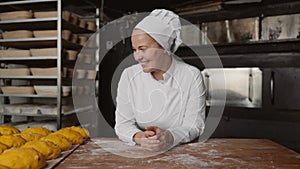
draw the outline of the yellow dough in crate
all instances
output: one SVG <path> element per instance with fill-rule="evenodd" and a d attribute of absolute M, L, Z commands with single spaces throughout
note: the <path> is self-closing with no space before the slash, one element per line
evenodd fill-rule
<path fill-rule="evenodd" d="M 0 154 L 6 150 L 7 148 L 8 150 L 8 146 L 2 143 L 0 143 Z"/>
<path fill-rule="evenodd" d="M 38 169 L 46 166 L 46 160 L 44 156 L 42 154 L 35 150 L 31 148 L 14 148 L 7 151 L 6 151 L 0 155 L 0 165 L 2 165 L 10 168 L 19 169 Z"/>
<path fill-rule="evenodd" d="M 88 138 L 89 137 L 89 133 L 88 130 L 87 130 L 84 128 L 73 126 L 68 128 L 70 129 L 77 132 L 81 134 L 84 139 Z"/>
<path fill-rule="evenodd" d="M 20 133 L 20 131 L 16 128 L 13 126 L 0 126 L 0 134 L 3 135 L 10 135 Z"/>
<path fill-rule="evenodd" d="M 10 168 L 6 166 L 0 165 L 0 169 L 10 169 Z"/>
<path fill-rule="evenodd" d="M 58 134 L 52 133 L 47 136 L 40 139 L 40 140 L 45 141 L 51 142 L 55 144 L 60 147 L 61 150 L 63 151 L 71 149 L 72 145 L 71 141 L 68 140 L 65 136 Z"/>
<path fill-rule="evenodd" d="M 36 133 L 31 133 L 27 132 L 29 133 L 24 132 L 26 133 L 22 133 L 16 134 L 16 135 L 21 137 L 27 141 L 27 142 L 30 141 L 34 141 L 38 140 L 43 137 L 43 135 Z"/>
<path fill-rule="evenodd" d="M 26 143 L 26 139 L 25 141 L 22 137 L 19 136 L 9 135 L 3 135 L 5 136 L 0 136 L 0 143 L 2 143 L 8 146 L 9 148 L 14 147 L 19 147 Z"/>
<path fill-rule="evenodd" d="M 80 133 L 76 132 L 77 131 L 72 130 L 69 128 L 65 128 L 60 130 L 54 133 L 59 134 L 60 134 L 64 136 L 70 141 L 71 141 L 73 145 L 80 144 L 84 143 L 83 142 L 83 138 Z"/>
<path fill-rule="evenodd" d="M 46 128 L 42 127 L 35 127 L 31 128 L 27 128 L 22 131 L 22 133 L 37 133 L 43 135 L 41 136 L 46 136 L 52 133 L 51 131 Z"/>
<path fill-rule="evenodd" d="M 22 147 L 27 148 L 32 148 L 44 155 L 47 160 L 53 159 L 57 157 L 61 154 L 61 150 L 58 146 L 51 142 L 43 141 L 32 141 L 28 142 Z"/>

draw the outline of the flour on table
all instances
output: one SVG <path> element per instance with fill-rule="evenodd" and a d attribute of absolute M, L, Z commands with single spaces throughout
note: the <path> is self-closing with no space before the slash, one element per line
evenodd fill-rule
<path fill-rule="evenodd" d="M 119 140 L 113 139 L 104 138 L 102 139 L 91 139 L 94 143 L 98 145 L 103 149 L 111 153 L 125 157 L 132 158 L 145 158 L 161 154 L 161 152 L 152 152 L 144 149 L 140 146 L 134 145 L 130 145 L 126 143 Z"/>
<path fill-rule="evenodd" d="M 159 158 L 149 160 L 146 162 L 150 163 L 158 161 L 165 161 L 171 163 L 185 165 L 195 165 L 203 167 L 209 167 L 213 165 L 219 165 L 222 163 L 211 161 L 205 161 L 201 159 L 196 157 L 189 154 L 173 154 L 171 155 L 170 155 Z"/>
<path fill-rule="evenodd" d="M 225 158 L 222 160 L 227 161 L 231 161 L 237 163 L 245 164 L 248 163 L 240 159 L 232 158 Z"/>

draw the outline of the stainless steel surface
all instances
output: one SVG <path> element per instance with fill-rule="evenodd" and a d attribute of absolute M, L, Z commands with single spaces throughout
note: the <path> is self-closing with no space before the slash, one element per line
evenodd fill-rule
<path fill-rule="evenodd" d="M 7 39 L 0 39 L 0 43 L 11 42 L 31 42 L 46 41 L 51 41 L 59 39 L 56 37 L 47 37 L 45 38 L 23 38 Z"/>
<path fill-rule="evenodd" d="M 57 56 L 43 56 L 39 57 L 37 56 L 34 56 L 30 57 L 10 57 L 8 58 L 4 57 L 0 57 L 0 61 L 4 61 L 9 60 L 13 61 L 14 60 L 18 61 L 19 60 L 56 60 L 57 58 Z"/>
<path fill-rule="evenodd" d="M 22 114 L 18 113 L 2 113 L 1 111 L 1 115 L 17 116 L 21 116 L 20 115 L 24 116 L 28 116 L 43 117 L 55 117 L 58 115 L 51 115 L 43 114 L 39 114 L 25 113 L 20 113 Z"/>
<path fill-rule="evenodd" d="M 18 5 L 29 4 L 35 3 L 50 2 L 55 2 L 58 0 L 21 0 L 23 1 L 18 1 L 6 2 L 0 3 L 0 6 L 14 5 Z"/>
<path fill-rule="evenodd" d="M 38 18 L 28 19 L 12 20 L 8 20 L 0 21 L 0 25 L 4 24 L 8 24 L 21 23 L 28 23 L 37 22 L 52 21 L 56 21 L 57 19 L 57 17 L 53 17 L 49 18 Z"/>
<path fill-rule="evenodd" d="M 226 94 L 226 106 L 243 107 L 261 107 L 262 99 L 262 72 L 257 68 L 226 68 L 224 69 L 205 69 L 203 72 L 203 76 L 205 80 L 205 83 L 207 91 L 207 105 L 218 104 L 222 102 L 221 94 L 225 92 Z M 218 79 L 223 76 L 223 72 L 225 77 L 225 87 L 221 84 L 218 83 Z"/>
<path fill-rule="evenodd" d="M 36 76 L 30 75 L 32 76 L 0 76 L 0 79 L 57 79 L 57 76 Z"/>
<path fill-rule="evenodd" d="M 57 24 L 57 39 L 58 37 L 57 44 L 57 57 L 58 55 L 57 64 L 57 77 L 58 75 L 57 82 L 57 113 L 57 129 L 59 129 L 61 128 L 62 118 L 62 113 L 61 115 L 62 109 L 62 105 L 61 96 L 62 98 L 61 79 L 62 75 L 61 73 L 62 67 L 61 63 L 62 59 L 62 23 L 61 25 L 62 17 L 62 2 L 59 0 L 57 2 L 57 17 L 58 15 Z"/>
<path fill-rule="evenodd" d="M 272 70 L 273 82 L 272 94 L 273 100 L 273 104 L 276 109 L 282 109 L 295 110 L 299 111 L 300 110 L 300 106 L 299 102 L 300 98 L 300 92 L 299 88 L 300 84 L 300 68 L 277 68 Z"/>
<path fill-rule="evenodd" d="M 23 94 L 0 94 L 0 98 L 1 96 L 4 97 L 25 97 L 40 98 L 55 98 L 58 96 L 44 95 L 40 95 L 32 94 L 34 95 L 26 94 L 27 95 Z"/>

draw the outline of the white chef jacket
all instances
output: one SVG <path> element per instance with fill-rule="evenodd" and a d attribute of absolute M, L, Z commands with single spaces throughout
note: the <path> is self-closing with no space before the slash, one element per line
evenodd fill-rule
<path fill-rule="evenodd" d="M 116 101 L 117 103 L 116 112 L 116 122 L 115 129 L 116 133 L 121 140 L 134 145 L 135 143 L 133 139 L 134 134 L 140 131 L 144 131 L 147 126 L 157 126 L 164 130 L 168 130 L 172 133 L 174 140 L 174 145 L 191 141 L 200 135 L 204 131 L 205 107 L 205 88 L 201 73 L 198 69 L 181 61 L 172 58 L 172 63 L 168 71 L 163 74 L 164 80 L 155 80 L 151 73 L 144 73 L 141 65 L 137 64 L 125 69 L 122 74 L 119 82 Z"/>

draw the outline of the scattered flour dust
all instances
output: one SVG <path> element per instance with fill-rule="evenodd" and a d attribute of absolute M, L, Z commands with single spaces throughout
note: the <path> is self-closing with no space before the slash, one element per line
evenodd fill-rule
<path fill-rule="evenodd" d="M 115 139 L 92 139 L 93 143 L 98 145 L 106 151 L 120 156 L 131 158 L 145 158 L 157 155 L 161 153 L 162 152 L 151 152 L 143 149 L 142 147 L 134 145 L 129 145 L 129 144 L 119 140 Z"/>
<path fill-rule="evenodd" d="M 225 160 L 230 161 L 237 163 L 243 164 L 247 164 L 247 162 L 240 159 L 230 158 L 224 158 L 223 160 L 227 161 Z"/>
<path fill-rule="evenodd" d="M 194 156 L 187 154 L 173 154 L 171 155 L 170 155 L 159 158 L 149 160 L 146 162 L 151 163 L 157 161 L 166 161 L 170 163 L 172 163 L 184 165 L 194 165 L 204 167 L 209 167 L 213 165 L 219 165 L 222 163 L 210 161 L 205 161 L 198 158 Z"/>

